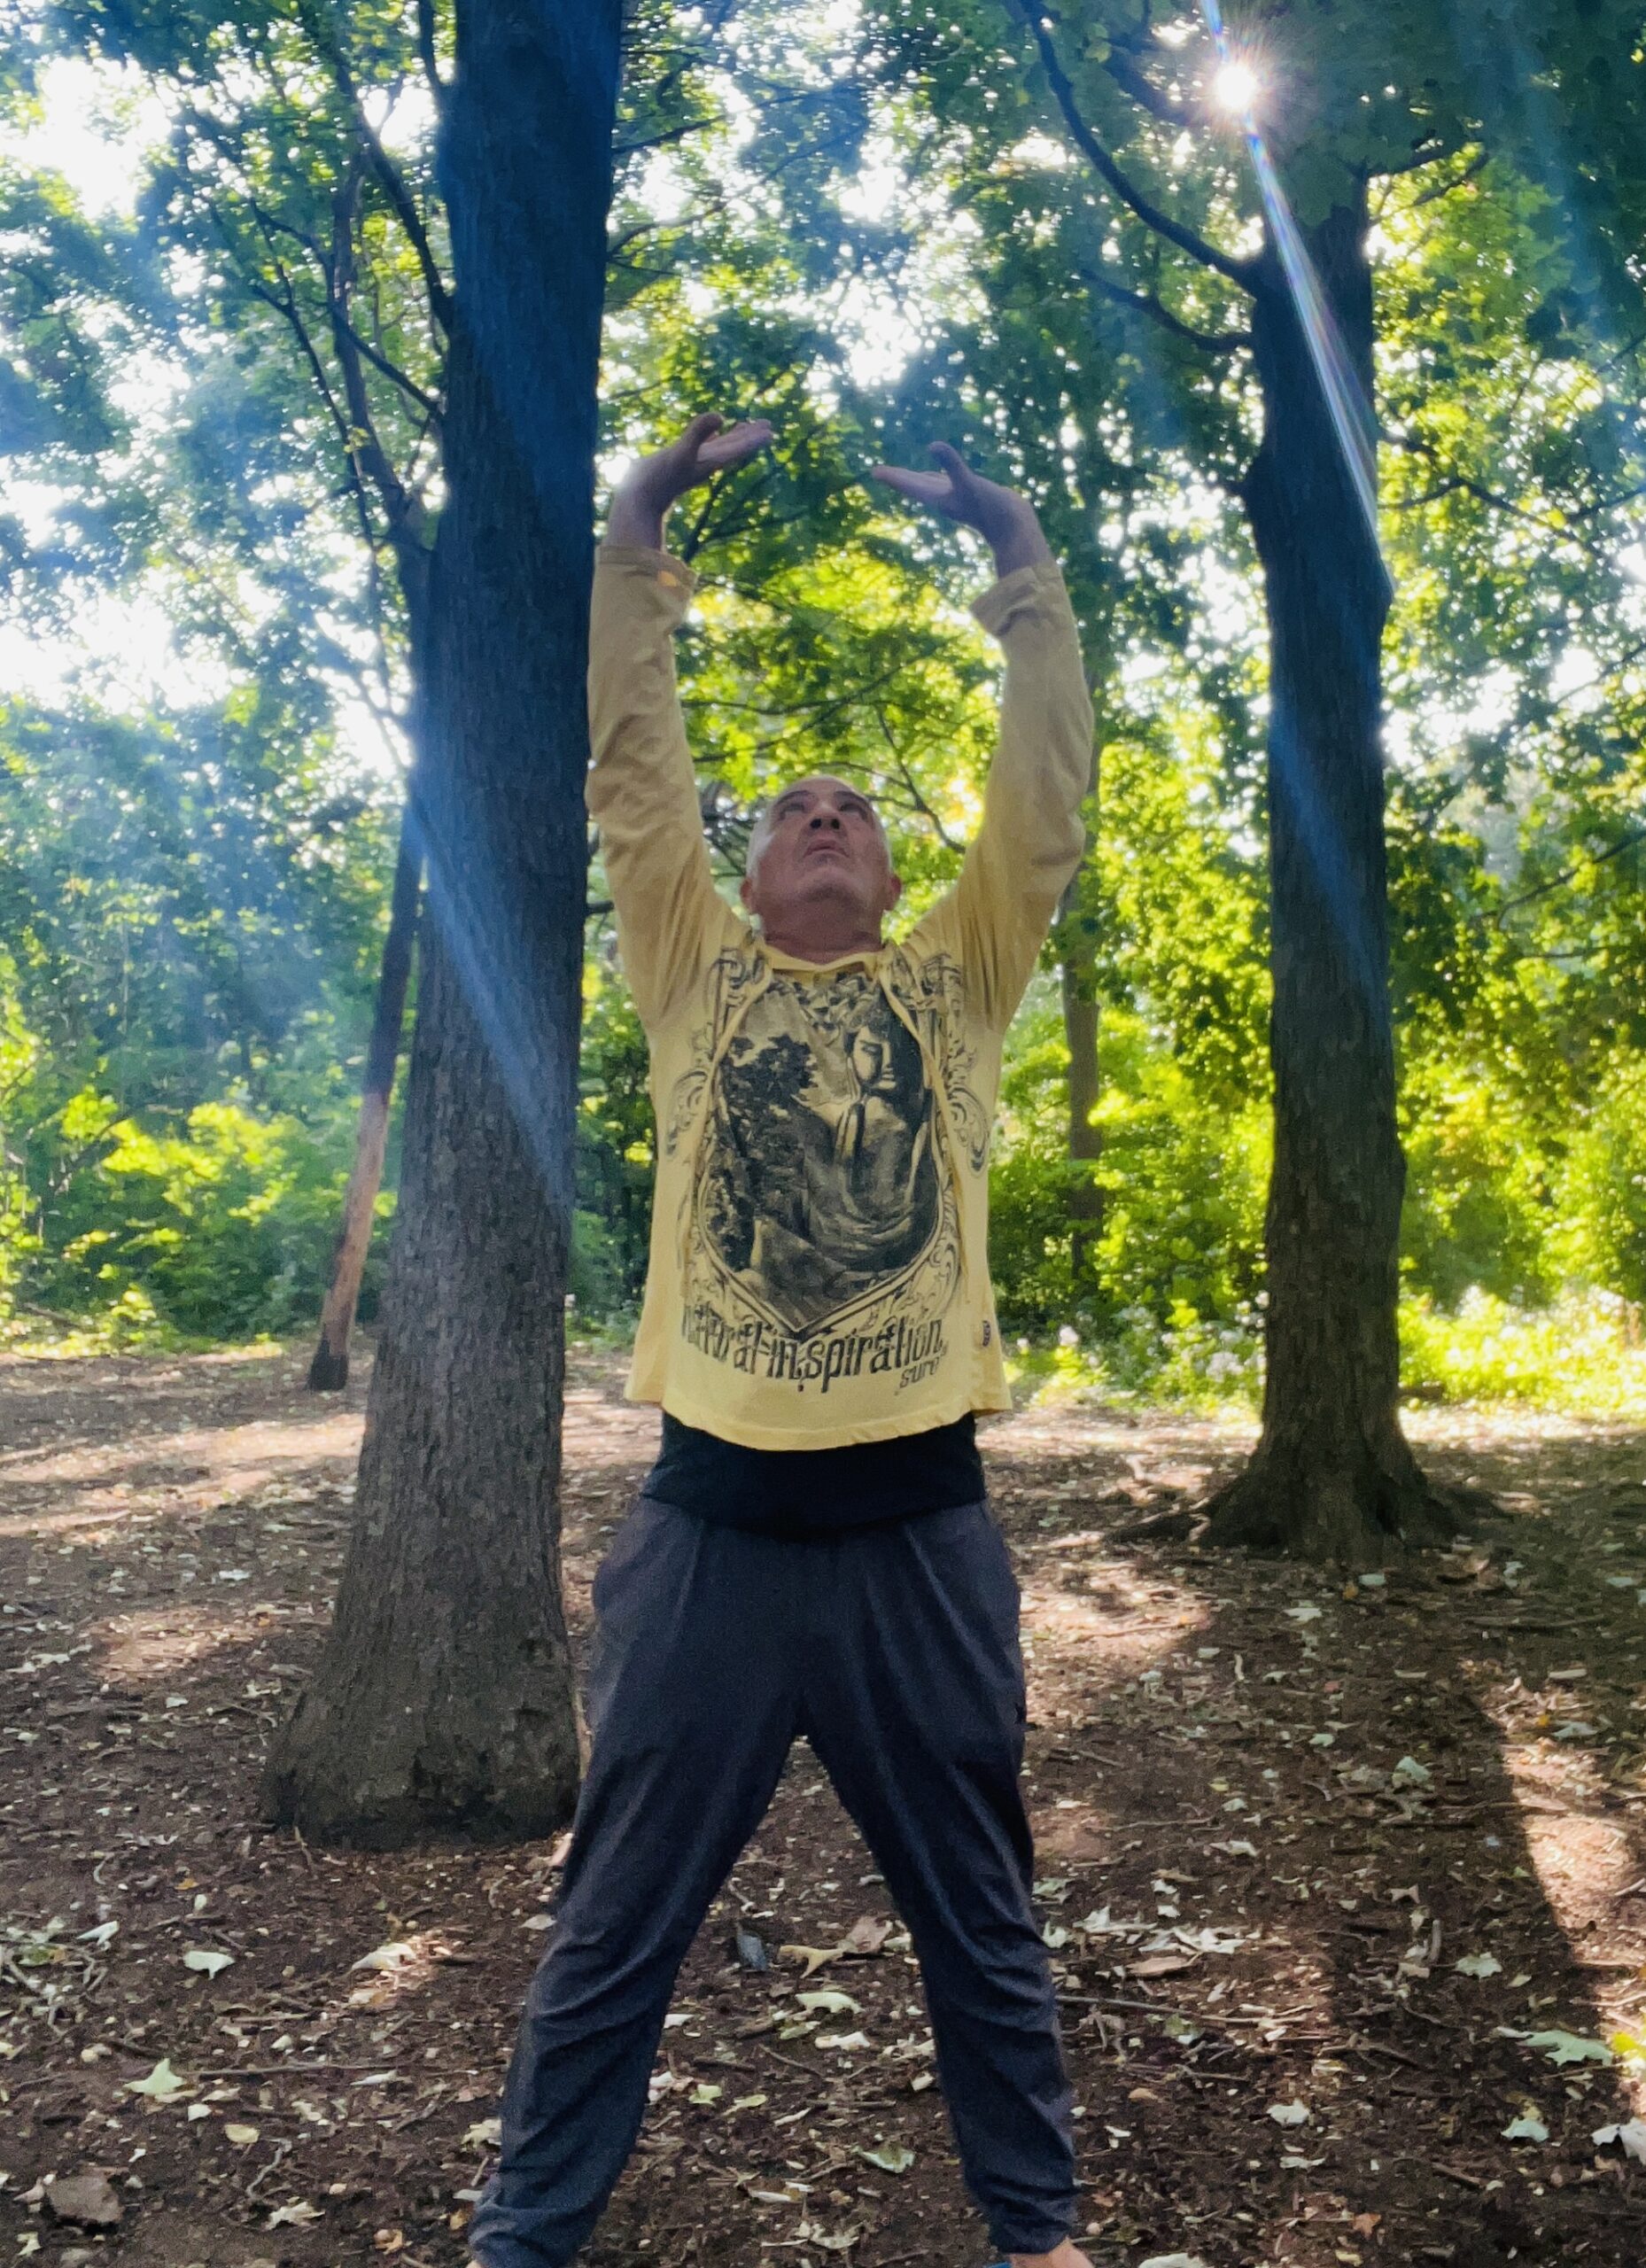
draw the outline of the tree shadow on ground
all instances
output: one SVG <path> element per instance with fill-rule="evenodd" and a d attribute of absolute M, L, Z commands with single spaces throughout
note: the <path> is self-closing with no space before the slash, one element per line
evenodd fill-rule
<path fill-rule="evenodd" d="M 1504 1499 L 1502 1533 L 1366 1587 L 1115 1533 L 1185 1503 L 1238 1456 L 1238 1433 L 1071 1408 L 1026 1411 L 990 1430 L 992 1480 L 1023 1581 L 1032 1701 L 1028 1783 L 1079 2101 L 1090 2250 L 1104 2268 L 1181 2251 L 1215 2268 L 1567 2259 L 1620 2268 L 1646 2257 L 1635 2167 L 1594 2132 L 1634 2117 L 1639 2081 L 1627 2062 L 1555 2064 L 1524 2032 L 1596 2039 L 1638 2027 L 1645 1914 L 1635 1578 L 1646 1591 L 1646 1494 L 1627 1436 L 1436 1418 L 1435 1465 Z M 257 1824 L 254 1795 L 266 1739 L 319 1652 L 343 1544 L 354 1434 L 306 1431 L 313 1453 L 265 1474 L 255 1429 L 307 1425 L 299 1348 L 259 1376 L 190 1367 L 95 1383 L 97 1410 L 72 1418 L 86 1448 L 146 1457 L 151 1430 L 251 1429 L 202 1481 L 169 1466 L 113 1520 L 1 1537 L 8 1703 L 0 1745 L 0 1895 L 14 1964 L 0 1994 L 0 2243 L 47 2231 L 31 2191 L 43 2174 L 104 2164 L 128 2203 L 118 2255 L 139 2268 L 381 2257 L 455 2268 L 519 2005 L 553 1896 L 553 1848 L 366 1854 L 311 1851 Z M 589 2254 L 591 2267 L 817 2268 L 983 2261 L 935 2090 L 918 1977 L 897 1934 L 874 1954 L 838 1954 L 811 1981 L 858 2004 L 841 2017 L 802 2008 L 790 1942 L 828 1950 L 886 1897 L 813 1760 L 804 1748 L 684 1969 L 643 2145 Z M 652 1420 L 619 1404 L 613 1363 L 585 1359 L 571 1401 L 566 1535 L 568 1608 L 582 1643 L 589 1575 L 649 1456 Z M 171 2103 L 128 2091 L 164 2055 L 186 2083 Z M 771 1950 L 765 1972 L 737 1958 L 734 1922 Z M 1549 2140 L 1511 2142 L 1502 2130 L 1534 2111 Z M 213 1977 L 184 1965 L 190 1948 L 233 1955 Z M 357 1433 L 363 1379 L 344 1405 Z"/>
<path fill-rule="evenodd" d="M 1104 2103 L 1106 2151 L 1087 2153 L 1097 2221 L 1106 2241 L 1202 2255 L 1209 2263 L 1553 2259 L 1632 2264 L 1646 2252 L 1636 2166 L 1593 2134 L 1635 2118 L 1642 2089 L 1627 2059 L 1587 2060 L 1635 2020 L 1642 1948 L 1619 1894 L 1641 1876 L 1642 1810 L 1627 1760 L 1600 1771 L 1591 1747 L 1636 1697 L 1638 1609 L 1619 1583 L 1572 1595 L 1596 1512 L 1583 1462 L 1608 1450 L 1590 1437 L 1563 1468 L 1557 1445 L 1505 1436 L 1490 1456 L 1479 1439 L 1435 1445 L 1437 1472 L 1505 1488 L 1512 1500 L 1483 1548 L 1418 1561 L 1366 1586 L 1173 1544 L 1115 1546 L 1103 1522 L 1060 1535 L 1053 1464 L 1029 1465 L 1021 1499 L 1006 1511 L 1025 1565 L 1030 1628 L 1064 1635 L 1037 1648 L 1043 1869 L 1054 1877 L 1068 1865 L 1118 1920 L 1153 1922 L 1146 1938 L 1073 1930 L 1068 1991 L 1086 2004 L 1073 2045 L 1083 2089 Z M 1103 1634 L 1128 1616 L 1153 1624 L 1155 1660 L 1117 1678 Z M 1122 1751 L 1089 1794 L 1062 1735 Z M 1596 1723 L 1566 1697 L 1615 1696 Z M 1506 2139 L 1518 2120 L 1547 2129 L 1546 2140 Z M 1124 1502 L 1107 1512 L 1107 1528 L 1136 1521 Z"/>

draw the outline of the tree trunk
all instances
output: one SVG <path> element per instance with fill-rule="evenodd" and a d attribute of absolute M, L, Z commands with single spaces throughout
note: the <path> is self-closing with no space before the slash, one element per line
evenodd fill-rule
<path fill-rule="evenodd" d="M 1262 1438 L 1249 1464 L 1215 1501 L 1210 1540 L 1367 1566 L 1450 1530 L 1451 1512 L 1419 1470 L 1398 1423 L 1398 1233 L 1405 1166 L 1397 1134 L 1388 958 L 1379 651 L 1390 588 L 1293 303 L 1271 252 L 1254 313 L 1254 343 L 1265 404 L 1265 437 L 1247 478 L 1245 497 L 1265 579 L 1270 636 L 1269 776 L 1275 1156 L 1267 1214 L 1267 1375 Z M 1370 401 L 1373 315 L 1364 210 L 1338 210 L 1311 233 L 1310 248 L 1355 377 Z"/>
<path fill-rule="evenodd" d="M 263 1784 L 267 1812 L 319 1837 L 385 1847 L 450 1829 L 487 1837 L 548 1834 L 571 1814 L 578 1771 L 571 1670 L 559 1592 L 558 1479 L 586 859 L 586 662 L 598 352 L 621 0 L 545 9 L 524 0 L 459 0 L 455 79 L 440 149 L 456 287 L 446 433 L 446 492 L 432 563 L 425 746 L 415 773 L 417 836 L 428 872 L 419 1003 L 408 1081 L 403 1169 L 351 1542 L 333 1631 L 314 1681 L 277 1742 Z"/>
<path fill-rule="evenodd" d="M 1068 1077 L 1068 1153 L 1071 1166 L 1068 1206 L 1071 1224 L 1071 1278 L 1076 1295 L 1091 1283 L 1094 1250 L 1102 1223 L 1102 1193 L 1095 1176 L 1102 1153 L 1101 1133 L 1094 1122 L 1101 1091 L 1099 1066 L 1099 1009 L 1091 991 L 1089 954 L 1081 954 L 1073 937 L 1066 943 L 1060 963 L 1061 1007 L 1069 1061 Z"/>
<path fill-rule="evenodd" d="M 318 1340 L 306 1382 L 311 1391 L 340 1391 L 348 1384 L 350 1340 L 375 1221 L 376 1200 L 381 1183 L 415 930 L 421 874 L 409 796 L 402 820 L 373 1021 L 362 1080 L 355 1155 L 345 1197 Z"/>

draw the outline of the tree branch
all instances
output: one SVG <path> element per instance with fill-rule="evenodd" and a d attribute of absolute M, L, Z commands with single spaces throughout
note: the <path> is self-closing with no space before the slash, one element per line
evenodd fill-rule
<path fill-rule="evenodd" d="M 1506 915 L 1513 911 L 1564 887 L 1586 867 L 1599 866 L 1646 842 L 1646 827 L 1628 831 L 1618 843 L 1603 851 L 1586 854 L 1549 881 L 1504 902 L 1494 916 L 1495 925 L 1502 930 Z"/>
<path fill-rule="evenodd" d="M 452 296 L 440 273 L 427 229 L 405 179 L 384 148 L 367 114 L 348 58 L 311 0 L 301 0 L 299 16 L 315 48 L 330 65 L 338 88 L 353 114 L 357 132 L 374 173 L 412 246 L 422 272 L 432 318 L 442 332 L 450 335 L 453 309 Z"/>
<path fill-rule="evenodd" d="M 1412 200 L 1411 210 L 1433 202 L 1448 195 L 1479 175 L 1489 162 L 1490 152 L 1483 148 L 1476 152 L 1460 174 L 1447 181 L 1426 189 Z"/>
<path fill-rule="evenodd" d="M 1187 121 L 1184 106 L 1149 80 L 1130 55 L 1113 46 L 1105 59 L 1104 67 L 1123 90 L 1161 122 L 1180 128 Z"/>
<path fill-rule="evenodd" d="M 1260 263 L 1254 260 L 1242 260 L 1226 253 L 1157 206 L 1132 183 L 1098 139 L 1083 113 L 1040 8 L 1040 0 L 1010 0 L 1034 40 L 1054 97 L 1072 140 L 1111 190 L 1145 225 L 1201 264 L 1216 271 L 1246 292 L 1255 293 L 1259 286 Z"/>
<path fill-rule="evenodd" d="M 911 808 L 928 821 L 944 849 L 954 854 L 963 853 L 966 845 L 950 835 L 938 814 L 920 789 L 907 759 L 897 741 L 879 704 L 873 705 L 876 721 L 896 763 Z"/>
<path fill-rule="evenodd" d="M 1176 315 L 1156 297 L 1128 289 L 1102 276 L 1100 272 L 1081 265 L 1075 271 L 1090 287 L 1116 304 L 1145 315 L 1173 334 L 1207 352 L 1222 353 L 1251 344 L 1251 332 L 1238 329 L 1217 333 L 1202 332 Z"/>
<path fill-rule="evenodd" d="M 334 348 L 342 375 L 349 418 L 348 445 L 353 462 L 376 488 L 383 507 L 414 638 L 420 642 L 425 610 L 429 556 L 424 513 L 420 499 L 402 483 L 377 433 L 355 332 L 347 312 L 354 267 L 353 229 L 359 187 L 358 164 L 347 171 L 334 197 L 332 255 L 324 271 Z"/>
<path fill-rule="evenodd" d="M 418 49 L 425 79 L 438 113 L 444 110 L 448 92 L 447 85 L 439 68 L 433 0 L 417 0 L 416 16 Z"/>
<path fill-rule="evenodd" d="M 1445 474 L 1433 488 L 1418 497 L 1397 501 L 1396 509 L 1408 509 L 1440 500 L 1449 493 L 1464 493 L 1480 502 L 1551 534 L 1572 533 L 1569 524 L 1556 523 L 1515 502 L 1510 498 L 1467 475 L 1455 472 Z M 1417 437 L 1388 434 L 1384 437 L 1391 446 L 1439 466 L 1442 462 L 1433 446 Z"/>
<path fill-rule="evenodd" d="M 424 416 L 438 432 L 442 423 L 442 408 L 438 399 L 424 390 L 357 329 L 346 313 L 343 317 L 349 338 L 355 349 L 423 413 Z"/>
<path fill-rule="evenodd" d="M 294 284 L 273 244 L 269 219 L 254 199 L 248 202 L 262 234 L 280 287 L 275 291 L 254 275 L 242 275 L 251 295 L 281 315 L 291 330 L 337 434 L 344 466 L 346 492 L 353 506 L 363 544 L 381 655 L 384 611 L 381 591 L 378 553 L 379 537 L 372 524 L 370 509 L 353 446 L 349 417 L 340 406 L 297 300 Z M 206 207 L 232 258 L 235 254 L 234 238 L 210 200 Z M 330 298 L 330 274 L 322 257 L 320 263 Z"/>
<path fill-rule="evenodd" d="M 692 135 L 727 122 L 725 113 L 687 120 L 649 136 L 643 136 L 631 141 L 615 142 L 613 147 L 614 159 L 619 159 L 683 141 Z"/>

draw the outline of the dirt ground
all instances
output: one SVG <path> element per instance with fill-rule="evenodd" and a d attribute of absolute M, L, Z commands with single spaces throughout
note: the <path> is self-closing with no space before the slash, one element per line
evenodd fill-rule
<path fill-rule="evenodd" d="M 1502 1508 L 1466 1547 L 1362 1584 L 1200 1550 L 1186 1509 L 1242 1452 L 1238 1431 L 1072 1406 L 1027 1410 L 989 1428 L 993 1490 L 1022 1581 L 1031 1693 L 1028 1783 L 1083 2136 L 1083 2223 L 1100 2268 L 1324 2268 L 1336 2263 L 1646 2262 L 1646 1447 L 1637 1436 L 1527 1417 L 1424 1411 L 1412 1423 L 1438 1472 L 1495 1492 Z M 320 1651 L 346 1534 L 364 1383 L 339 1401 L 306 1396 L 300 1353 L 0 1363 L 0 2257 L 152 2268 L 312 2268 L 397 2256 L 404 2268 L 457 2268 L 524 1984 L 543 1947 L 555 1876 L 551 1845 L 369 1856 L 311 1850 L 258 1822 L 254 1787 L 268 1737 Z M 587 2256 L 595 2268 L 903 2268 L 990 2258 L 951 2157 L 915 1969 L 869 1860 L 804 1748 L 681 1975 L 641 2148 Z M 568 1604 L 582 1634 L 592 1570 L 649 1456 L 655 1421 L 622 1405 L 609 1358 L 581 1358 L 568 1416 Z"/>

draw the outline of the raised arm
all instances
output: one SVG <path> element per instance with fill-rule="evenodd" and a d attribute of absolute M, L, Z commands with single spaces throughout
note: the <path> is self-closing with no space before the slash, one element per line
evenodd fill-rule
<path fill-rule="evenodd" d="M 1021 1000 L 1062 891 L 1079 863 L 1085 843 L 1080 808 L 1091 784 L 1093 721 L 1075 621 L 1060 571 L 1028 500 L 974 473 L 952 448 L 939 443 L 932 450 L 943 470 L 933 474 L 877 467 L 876 477 L 914 502 L 975 528 L 990 546 L 998 579 L 973 609 L 977 617 L 1003 644 L 1006 663 L 997 750 L 985 789 L 982 819 L 955 886 L 918 926 L 929 947 L 955 952 L 986 1021 L 1004 1029 Z"/>
<path fill-rule="evenodd" d="M 593 764 L 586 791 L 617 913 L 623 965 L 644 1023 L 660 1021 L 679 989 L 689 982 L 735 920 L 713 887 L 692 764 L 676 687 L 672 641 L 695 585 L 691 571 L 663 548 L 669 508 L 688 489 L 741 463 L 769 441 L 772 428 L 761 422 L 723 430 L 723 420 L 710 413 L 695 420 L 672 444 L 638 462 L 614 493 L 605 541 L 597 553 L 590 629 L 588 693 Z"/>

